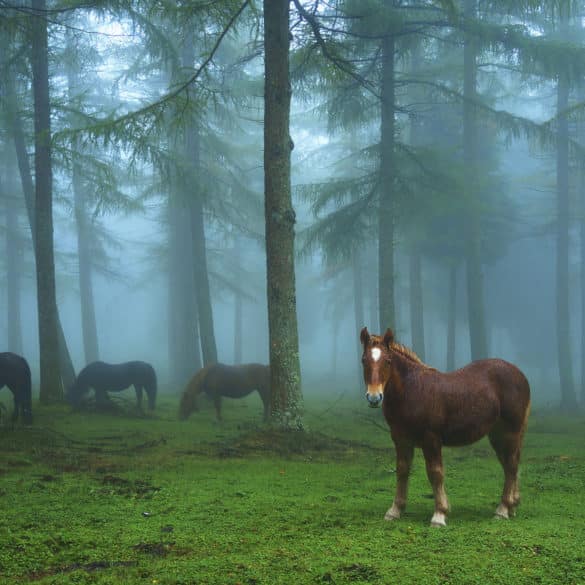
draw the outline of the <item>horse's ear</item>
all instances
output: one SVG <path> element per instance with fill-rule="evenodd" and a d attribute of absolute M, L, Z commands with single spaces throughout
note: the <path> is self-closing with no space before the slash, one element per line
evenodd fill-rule
<path fill-rule="evenodd" d="M 394 341 L 394 336 L 393 332 L 389 327 L 385 332 L 383 340 L 384 344 L 388 347 L 390 347 Z"/>
<path fill-rule="evenodd" d="M 370 335 L 367 329 L 367 327 L 363 327 L 360 333 L 360 338 L 362 345 L 366 345 L 370 338 Z"/>

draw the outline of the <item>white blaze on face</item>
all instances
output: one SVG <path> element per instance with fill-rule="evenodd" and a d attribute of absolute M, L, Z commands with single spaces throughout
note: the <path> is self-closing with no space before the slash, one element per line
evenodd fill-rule
<path fill-rule="evenodd" d="M 371 356 L 374 362 L 375 361 L 376 362 L 380 360 L 382 353 L 381 349 L 377 347 L 373 347 L 371 351 Z"/>

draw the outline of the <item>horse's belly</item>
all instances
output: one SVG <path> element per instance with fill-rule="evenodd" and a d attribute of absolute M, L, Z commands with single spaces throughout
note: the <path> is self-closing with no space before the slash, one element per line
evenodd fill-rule
<path fill-rule="evenodd" d="M 455 423 L 447 426 L 441 434 L 444 446 L 459 446 L 471 444 L 479 440 L 489 433 L 497 420 L 497 413 L 493 416 L 474 421 L 472 424 L 464 423 L 459 424 Z"/>

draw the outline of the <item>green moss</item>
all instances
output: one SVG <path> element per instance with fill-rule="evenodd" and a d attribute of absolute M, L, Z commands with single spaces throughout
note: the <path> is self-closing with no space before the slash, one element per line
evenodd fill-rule
<path fill-rule="evenodd" d="M 305 400 L 305 419 L 312 432 L 284 433 L 262 427 L 260 398 L 253 396 L 243 400 L 225 402 L 225 423 L 219 426 L 208 403 L 187 422 L 175 421 L 176 402 L 162 400 L 155 417 L 73 413 L 62 407 L 35 410 L 35 428 L 0 429 L 0 495 L 3 501 L 0 528 L 0 582 L 7 585 L 24 583 L 55 584 L 271 584 L 335 583 L 524 584 L 581 583 L 585 581 L 585 512 L 582 503 L 585 486 L 585 420 L 534 415 L 527 434 L 521 473 L 522 503 L 515 520 L 499 522 L 491 519 L 502 488 L 502 473 L 487 441 L 466 448 L 445 450 L 447 488 L 452 509 L 446 530 L 429 528 L 433 505 L 421 455 L 415 457 L 408 507 L 402 520 L 390 524 L 382 519 L 392 499 L 395 482 L 393 450 L 379 413 L 349 399 Z"/>

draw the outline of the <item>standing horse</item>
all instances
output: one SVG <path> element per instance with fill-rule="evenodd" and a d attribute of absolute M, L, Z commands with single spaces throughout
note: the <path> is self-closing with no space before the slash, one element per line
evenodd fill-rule
<path fill-rule="evenodd" d="M 101 361 L 97 361 L 89 364 L 81 370 L 74 383 L 67 393 L 67 401 L 74 406 L 79 405 L 84 394 L 92 387 L 95 392 L 96 403 L 103 404 L 107 401 L 107 392 L 119 392 L 133 385 L 136 393 L 138 409 L 142 409 L 142 390 L 146 392 L 150 411 L 155 408 L 157 389 L 157 380 L 154 368 L 148 363 L 141 361 L 133 361 L 117 364 L 109 364 Z"/>
<path fill-rule="evenodd" d="M 31 373 L 30 368 L 25 358 L 14 353 L 6 352 L 0 354 L 0 389 L 6 386 L 12 391 L 14 400 L 14 410 L 11 421 L 15 422 L 20 415 L 22 421 L 26 424 L 32 424 Z"/>
<path fill-rule="evenodd" d="M 442 373 L 426 365 L 409 349 L 395 342 L 393 333 L 389 328 L 383 337 L 369 334 L 364 326 L 360 335 L 363 351 L 362 359 L 367 401 L 372 408 L 381 405 L 396 449 L 397 465 L 397 481 L 396 494 L 391 508 L 386 512 L 385 520 L 398 519 L 406 504 L 408 478 L 415 447 L 422 448 L 428 477 L 434 493 L 435 510 L 430 523 L 434 526 L 444 526 L 449 505 L 444 488 L 444 476 L 442 458 L 442 447 L 468 445 L 487 435 L 504 470 L 505 479 L 501 500 L 495 512 L 496 518 L 510 518 L 519 502 L 518 468 L 523 437 L 530 408 L 530 391 L 528 382 L 524 375 L 516 366 L 499 359 L 478 360 L 454 372 Z"/>
<path fill-rule="evenodd" d="M 181 398 L 179 410 L 179 419 L 186 420 L 194 410 L 198 410 L 196 397 L 202 392 L 212 399 L 215 407 L 217 420 L 221 422 L 221 407 L 222 397 L 241 398 L 257 390 L 262 400 L 264 408 L 264 420 L 268 419 L 270 412 L 270 371 L 269 366 L 255 363 L 236 365 L 228 365 L 216 363 L 200 369 L 191 379 L 184 390 Z"/>

